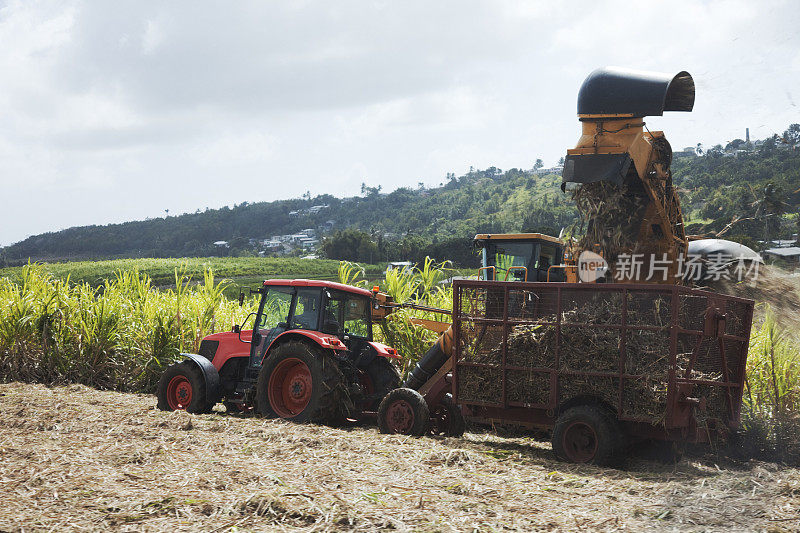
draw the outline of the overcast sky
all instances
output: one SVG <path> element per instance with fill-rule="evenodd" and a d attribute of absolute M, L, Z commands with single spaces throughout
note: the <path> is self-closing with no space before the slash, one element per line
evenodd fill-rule
<path fill-rule="evenodd" d="M 577 141 L 576 94 L 585 76 L 598 66 L 615 65 L 674 73 L 687 69 L 695 78 L 697 93 L 695 111 L 647 119 L 649 129 L 663 129 L 674 146 L 725 143 L 750 129 L 752 138 L 764 138 L 800 120 L 800 10 L 798 1 L 612 2 L 348 1 L 103 2 L 0 2 L 0 246 L 34 234 L 80 225 L 128 221 L 241 203 L 299 197 L 305 192 L 358 195 L 362 181 L 389 191 L 400 186 L 439 185 L 447 172 L 464 173 L 470 167 L 530 168 L 538 156 L 551 166 Z"/>

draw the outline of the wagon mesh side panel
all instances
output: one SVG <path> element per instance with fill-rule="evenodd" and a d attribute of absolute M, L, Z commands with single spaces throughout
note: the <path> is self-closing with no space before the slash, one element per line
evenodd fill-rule
<path fill-rule="evenodd" d="M 627 295 L 627 325 L 666 327 L 671 325 L 671 294 L 668 292 L 640 291 L 630 290 Z"/>
<path fill-rule="evenodd" d="M 559 362 L 561 370 L 581 372 L 608 372 L 617 373 L 619 368 L 620 350 L 620 335 L 619 330 L 599 327 L 561 325 L 561 346 Z"/>
<path fill-rule="evenodd" d="M 704 398 L 706 402 L 706 406 L 705 410 L 696 410 L 696 417 L 698 424 L 702 426 L 716 425 L 718 423 L 727 424 L 730 419 L 726 394 L 726 387 L 716 386 L 717 385 L 698 384 L 694 390 L 694 394 L 699 398 Z"/>
<path fill-rule="evenodd" d="M 685 371 L 689 366 L 693 351 L 698 343 L 701 342 L 702 335 L 698 333 L 694 334 L 686 333 L 679 333 L 678 338 L 676 358 L 676 370 L 680 378 L 683 377 Z"/>
<path fill-rule="evenodd" d="M 554 368 L 556 359 L 557 337 L 557 328 L 553 326 L 532 324 L 521 324 L 512 326 L 509 335 L 506 362 L 508 366 L 513 366 L 533 368 Z"/>
<path fill-rule="evenodd" d="M 747 318 L 750 306 L 743 302 L 732 301 L 728 301 L 726 307 L 726 334 L 742 337 L 745 337 L 747 334 L 745 322 Z"/>
<path fill-rule="evenodd" d="M 550 399 L 550 373 L 542 372 L 515 370 L 506 370 L 507 396 L 509 402 L 547 406 Z"/>
<path fill-rule="evenodd" d="M 618 406 L 618 386 L 619 382 L 618 378 L 612 377 L 605 377 L 578 375 L 567 375 L 561 374 L 558 379 L 558 402 L 561 404 L 571 399 L 581 396 L 587 396 L 600 399 L 612 406 Z"/>
<path fill-rule="evenodd" d="M 742 363 L 745 359 L 747 351 L 747 347 L 744 342 L 728 338 L 724 343 L 725 353 L 727 361 L 729 373 L 728 377 L 729 381 L 736 381 Z"/>
<path fill-rule="evenodd" d="M 706 308 L 708 307 L 708 298 L 701 295 L 680 294 L 679 299 L 679 324 L 682 328 L 701 332 L 704 330 L 705 320 L 704 316 Z"/>
<path fill-rule="evenodd" d="M 722 381 L 722 359 L 719 347 L 719 340 L 712 337 L 704 337 L 702 341 L 695 365 L 689 379 L 698 379 L 714 381 Z"/>
<path fill-rule="evenodd" d="M 461 362 L 500 365 L 502 362 L 503 324 L 490 324 L 468 320 L 461 320 L 459 324 L 461 347 Z"/>
<path fill-rule="evenodd" d="M 654 379 L 650 378 L 640 379 L 623 379 L 622 417 L 647 421 L 654 424 L 658 424 L 665 420 L 667 409 L 667 403 L 668 381 L 665 374 L 663 379 Z"/>
<path fill-rule="evenodd" d="M 459 305 L 460 303 L 459 314 L 464 318 L 474 317 L 485 317 L 486 313 L 487 299 L 487 292 L 486 288 L 467 287 L 461 287 L 460 292 Z"/>
<path fill-rule="evenodd" d="M 563 324 L 604 325 L 621 323 L 622 301 L 622 293 L 618 291 L 611 291 L 605 290 L 601 291 L 579 290 L 571 289 L 562 291 L 561 320 Z"/>
<path fill-rule="evenodd" d="M 458 391 L 459 401 L 468 403 L 472 402 L 493 404 L 498 406 L 502 406 L 502 373 L 500 367 L 475 367 L 464 365 L 459 365 L 458 370 Z"/>
<path fill-rule="evenodd" d="M 556 322 L 557 305 L 558 295 L 557 291 L 553 289 L 538 289 L 534 290 L 520 289 L 509 289 L 508 312 L 508 318 L 513 321 L 548 322 Z"/>
<path fill-rule="evenodd" d="M 661 376 L 667 373 L 670 362 L 670 330 L 643 330 L 628 328 L 626 340 L 625 373 L 633 375 Z"/>

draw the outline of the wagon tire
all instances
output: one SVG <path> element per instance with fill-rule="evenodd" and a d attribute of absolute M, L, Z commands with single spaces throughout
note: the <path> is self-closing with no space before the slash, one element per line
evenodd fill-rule
<path fill-rule="evenodd" d="M 455 402 L 449 393 L 444 395 L 440 401 L 430 413 L 429 428 L 430 435 L 440 435 L 450 437 L 459 437 L 463 436 L 466 426 L 466 421 L 460 408 Z"/>
<path fill-rule="evenodd" d="M 601 407 L 593 405 L 583 405 L 570 408 L 561 414 L 556 421 L 552 435 L 552 442 L 553 450 L 557 458 L 564 461 L 576 463 L 586 463 L 607 466 L 619 466 L 622 460 L 623 444 L 623 437 L 616 419 L 612 413 Z"/>
<path fill-rule="evenodd" d="M 378 420 L 380 432 L 386 434 L 398 434 L 418 436 L 424 435 L 428 429 L 429 417 L 429 409 L 425 400 L 417 391 L 407 388 L 399 388 L 390 392 L 381 402 L 378 411 Z"/>
<path fill-rule="evenodd" d="M 211 412 L 214 404 L 208 402 L 204 378 L 200 369 L 192 361 L 183 362 L 174 364 L 167 368 L 160 378 L 157 390 L 157 405 L 160 410 L 165 411 L 185 410 L 190 413 L 198 414 Z"/>
<path fill-rule="evenodd" d="M 300 341 L 291 341 L 277 347 L 268 354 L 260 371 L 256 387 L 255 405 L 260 415 L 271 418 L 278 417 L 302 423 L 308 422 L 339 426 L 351 412 L 349 398 L 346 390 L 343 376 L 331 354 Z"/>

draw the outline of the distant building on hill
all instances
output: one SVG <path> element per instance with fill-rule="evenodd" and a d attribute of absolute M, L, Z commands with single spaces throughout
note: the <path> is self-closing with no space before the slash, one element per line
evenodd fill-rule
<path fill-rule="evenodd" d="M 690 158 L 697 157 L 696 149 L 693 147 L 684 147 L 683 150 L 673 153 L 673 157 L 678 158 Z"/>
<path fill-rule="evenodd" d="M 790 261 L 800 262 L 800 247 L 796 246 L 792 246 L 788 247 L 772 248 L 764 250 L 763 255 L 770 256 Z"/>
<path fill-rule="evenodd" d="M 532 173 L 535 175 L 542 175 L 553 174 L 560 175 L 563 169 L 563 166 L 557 166 L 549 168 L 542 168 L 533 170 Z"/>

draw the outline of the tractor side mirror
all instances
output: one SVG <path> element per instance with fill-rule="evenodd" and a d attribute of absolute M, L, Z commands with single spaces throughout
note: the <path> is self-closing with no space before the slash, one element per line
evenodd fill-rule
<path fill-rule="evenodd" d="M 242 307 L 243 305 L 245 296 L 244 291 L 240 291 L 239 297 L 238 298 L 239 306 Z"/>
<path fill-rule="evenodd" d="M 242 327 L 237 325 L 233 330 L 238 334 L 238 338 L 240 342 L 246 343 L 250 343 L 252 341 L 242 339 L 241 333 L 242 331 Z M 256 313 L 250 313 L 243 322 L 243 325 L 245 325 L 251 316 L 256 316 Z M 255 323 L 253 327 L 254 333 L 254 338 L 258 333 Z M 235 329 L 238 328 L 238 331 Z"/>

